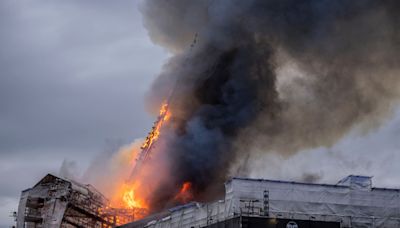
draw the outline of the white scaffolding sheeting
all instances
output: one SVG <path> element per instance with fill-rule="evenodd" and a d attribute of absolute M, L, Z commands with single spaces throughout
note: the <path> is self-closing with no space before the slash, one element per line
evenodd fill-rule
<path fill-rule="evenodd" d="M 226 184 L 226 198 L 233 199 L 233 210 L 238 214 L 243 208 L 243 199 L 258 199 L 261 203 L 263 200 L 263 192 L 268 191 L 268 213 L 270 217 L 278 217 L 298 219 L 311 219 L 325 221 L 340 221 L 343 227 L 400 227 L 400 189 L 371 188 L 371 177 L 349 176 L 335 185 L 312 184 L 292 182 L 275 181 L 267 180 L 255 180 L 239 178 L 234 178 Z M 257 208 L 263 208 L 259 204 Z"/>
<path fill-rule="evenodd" d="M 263 217 L 272 218 L 339 222 L 342 227 L 380 227 L 385 228 L 400 227 L 400 189 L 372 188 L 371 177 L 357 176 L 349 176 L 335 185 L 317 184 L 256 179 L 234 178 L 225 184 L 225 199 L 208 204 L 192 203 L 171 209 L 168 214 L 161 218 L 157 217 L 156 219 L 147 218 L 144 223 L 140 221 L 129 224 L 122 227 L 149 227 L 154 228 L 163 227 L 167 228 L 174 227 L 202 227 L 239 216 Z"/>

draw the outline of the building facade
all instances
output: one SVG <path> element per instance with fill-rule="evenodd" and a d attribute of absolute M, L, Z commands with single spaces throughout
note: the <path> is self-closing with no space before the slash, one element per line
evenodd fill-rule
<path fill-rule="evenodd" d="M 86 228 L 99 227 L 114 227 L 119 224 L 125 223 L 133 220 L 133 213 L 129 210 L 110 208 L 108 200 L 103 195 L 90 185 L 84 185 L 71 180 L 65 179 L 48 174 L 33 187 L 22 191 L 17 214 L 17 228 L 37 228 L 41 227 L 45 228 L 74 227 Z"/>
<path fill-rule="evenodd" d="M 174 208 L 138 221 L 121 226 L 127 228 L 147 227 L 152 228 L 186 227 L 190 228 L 207 227 L 217 228 L 224 227 L 234 228 L 238 227 L 291 228 L 302 228 L 321 227 L 332 228 L 383 227 L 387 228 L 400 227 L 400 189 L 372 188 L 372 177 L 358 176 L 348 176 L 334 185 L 305 183 L 269 180 L 238 178 L 233 178 L 225 184 L 225 199 L 210 203 L 192 203 Z"/>

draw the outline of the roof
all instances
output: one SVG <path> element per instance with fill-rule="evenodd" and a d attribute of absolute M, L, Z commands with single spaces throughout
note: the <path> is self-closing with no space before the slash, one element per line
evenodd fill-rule
<path fill-rule="evenodd" d="M 233 177 L 227 181 L 226 180 L 225 184 L 229 184 L 232 180 L 240 180 L 249 181 L 256 182 L 254 181 L 263 182 L 271 182 L 275 183 L 294 184 L 298 185 L 319 186 L 323 187 L 344 188 L 348 188 L 349 186 L 341 184 L 341 181 L 348 178 L 370 178 L 370 180 L 373 176 L 354 175 L 350 175 L 344 178 L 336 184 L 316 183 L 311 183 L 295 181 L 288 181 L 269 179 L 260 179 L 262 178 L 256 179 L 241 177 Z M 372 187 L 371 189 L 372 191 L 376 190 L 381 191 L 395 191 L 400 192 L 400 188 L 392 188 L 376 187 Z"/>
<path fill-rule="evenodd" d="M 335 187 L 342 188 L 347 186 L 340 185 L 334 184 L 336 185 L 331 184 L 317 183 L 312 183 L 293 181 L 287 181 L 268 179 L 256 179 L 240 177 L 234 177 L 232 178 L 226 182 L 227 184 L 231 182 L 233 180 L 239 180 L 252 181 L 267 182 L 282 183 L 289 184 L 308 185 L 318 186 L 331 187 Z"/>
<path fill-rule="evenodd" d="M 33 188 L 37 187 L 38 185 L 46 183 L 53 182 L 56 180 L 65 182 L 70 184 L 73 189 L 77 190 L 82 189 L 80 190 L 84 189 L 82 193 L 87 194 L 87 192 L 91 192 L 92 193 L 100 196 L 105 199 L 107 198 L 93 186 L 89 184 L 83 184 L 76 181 L 70 179 L 64 178 L 59 177 L 53 174 L 48 173 L 46 176 L 45 176 L 32 187 L 25 190 L 23 191 L 28 191 Z"/>
<path fill-rule="evenodd" d="M 45 176 L 32 187 L 33 188 L 38 186 L 39 184 L 51 182 L 57 179 L 65 182 L 71 182 L 69 181 L 64 179 L 56 176 L 52 174 L 51 175 L 50 173 Z"/>

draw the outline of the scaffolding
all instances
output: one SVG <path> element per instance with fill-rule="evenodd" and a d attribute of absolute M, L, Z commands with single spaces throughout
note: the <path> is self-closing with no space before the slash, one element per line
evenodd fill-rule
<path fill-rule="evenodd" d="M 134 209 L 128 209 L 111 208 L 108 199 L 90 185 L 83 185 L 74 181 L 64 179 L 48 174 L 33 187 L 22 192 L 17 215 L 17 228 L 56 227 L 63 227 L 68 228 L 77 227 L 81 228 L 92 227 L 104 228 L 109 227 L 114 227 L 134 220 Z"/>
<path fill-rule="evenodd" d="M 293 224 L 298 224 L 298 227 L 308 227 L 357 228 L 365 227 L 378 228 L 400 228 L 400 189 L 373 188 L 371 177 L 359 176 L 348 176 L 334 185 L 305 183 L 271 180 L 240 178 L 233 178 L 225 184 L 225 197 L 221 200 L 209 203 L 192 203 L 174 208 L 165 212 L 163 216 L 154 217 L 150 216 L 142 221 L 141 220 L 120 226 L 124 228 L 160 228 L 180 228 L 227 227 L 231 228 L 242 227 L 261 227 L 266 228 L 297 227 Z"/>

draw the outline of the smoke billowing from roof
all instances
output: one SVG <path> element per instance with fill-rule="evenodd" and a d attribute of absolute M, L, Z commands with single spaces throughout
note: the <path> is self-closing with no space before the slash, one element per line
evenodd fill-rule
<path fill-rule="evenodd" d="M 228 175 L 234 170 L 246 173 L 246 159 L 253 154 L 274 152 L 289 156 L 297 151 L 322 146 L 331 146 L 352 129 L 357 128 L 364 132 L 375 128 L 390 115 L 400 93 L 400 33 L 398 27 L 400 23 L 400 2 L 393 0 L 372 1 L 367 0 L 355 1 L 340 0 L 336 1 L 306 0 L 211 0 L 197 1 L 175 0 L 146 0 L 142 7 L 145 25 L 153 41 L 165 47 L 174 53 L 155 82 L 147 98 L 151 104 L 159 104 L 170 95 L 170 91 L 174 90 L 170 106 L 172 117 L 163 137 L 165 153 L 169 154 L 172 179 L 167 183 L 163 183 L 153 202 L 154 207 L 162 208 L 175 192 L 167 190 L 174 189 L 185 181 L 192 182 L 197 200 L 212 198 Z M 200 39 L 192 50 L 188 48 L 197 32 Z"/>

